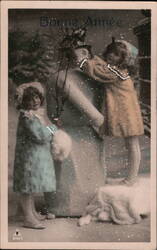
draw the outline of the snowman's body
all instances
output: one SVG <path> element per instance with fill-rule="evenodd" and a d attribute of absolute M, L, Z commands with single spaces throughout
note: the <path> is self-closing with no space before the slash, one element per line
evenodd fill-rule
<path fill-rule="evenodd" d="M 55 199 L 51 199 L 49 195 L 49 205 L 51 202 L 51 206 L 54 213 L 58 215 L 66 215 L 68 216 L 81 215 L 86 205 L 93 195 L 95 189 L 105 184 L 105 163 L 103 153 L 103 140 L 98 135 L 96 131 L 99 126 L 103 123 L 103 116 L 98 110 L 101 105 L 102 97 L 102 87 L 97 83 L 93 81 L 86 76 L 78 69 L 69 69 L 64 89 L 63 88 L 63 84 L 65 77 L 65 71 L 60 71 L 58 82 L 58 88 L 63 89 L 66 95 L 66 101 L 64 107 L 64 111 L 62 112 L 61 119 L 63 123 L 63 129 L 72 137 L 72 151 L 69 158 L 60 164 L 61 163 L 56 164 L 57 186 L 57 191 Z M 50 86 L 47 92 L 47 103 L 48 113 L 52 114 L 54 110 L 54 101 L 52 96 L 54 95 L 54 89 Z M 51 83 L 54 87 L 55 76 Z"/>

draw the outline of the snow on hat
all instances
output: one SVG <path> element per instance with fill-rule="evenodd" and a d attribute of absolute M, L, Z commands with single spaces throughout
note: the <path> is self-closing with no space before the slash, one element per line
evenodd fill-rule
<path fill-rule="evenodd" d="M 19 106 L 22 102 L 24 91 L 26 89 L 29 87 L 33 87 L 37 89 L 38 89 L 38 90 L 44 97 L 45 92 L 43 87 L 40 82 L 28 82 L 30 83 L 25 83 L 20 85 L 20 86 L 16 88 L 16 92 L 15 97 L 16 95 L 16 101 Z"/>

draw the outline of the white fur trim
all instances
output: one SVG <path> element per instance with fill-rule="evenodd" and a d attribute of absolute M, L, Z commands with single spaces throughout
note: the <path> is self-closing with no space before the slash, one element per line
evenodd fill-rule
<path fill-rule="evenodd" d="M 70 137 L 67 133 L 60 129 L 56 131 L 53 137 L 52 144 L 52 153 L 55 160 L 63 161 L 64 160 L 68 157 L 71 151 L 72 147 L 72 141 Z"/>

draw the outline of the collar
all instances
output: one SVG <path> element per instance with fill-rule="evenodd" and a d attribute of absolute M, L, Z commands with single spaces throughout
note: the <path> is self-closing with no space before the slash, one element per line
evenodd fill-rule
<path fill-rule="evenodd" d="M 110 71 L 117 75 L 121 80 L 126 80 L 130 78 L 129 74 L 128 73 L 124 73 L 119 70 L 114 66 L 112 66 L 109 64 L 108 63 L 107 67 Z"/>

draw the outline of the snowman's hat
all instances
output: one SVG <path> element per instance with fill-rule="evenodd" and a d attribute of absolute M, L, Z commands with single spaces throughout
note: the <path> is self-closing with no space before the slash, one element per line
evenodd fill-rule
<path fill-rule="evenodd" d="M 86 32 L 86 28 L 76 28 L 78 29 L 73 29 L 71 33 L 70 34 L 68 30 L 66 33 L 66 34 L 60 44 L 60 48 L 59 49 L 63 51 L 69 49 L 86 48 L 89 50 L 91 49 L 91 45 L 90 45 L 85 42 Z"/>

